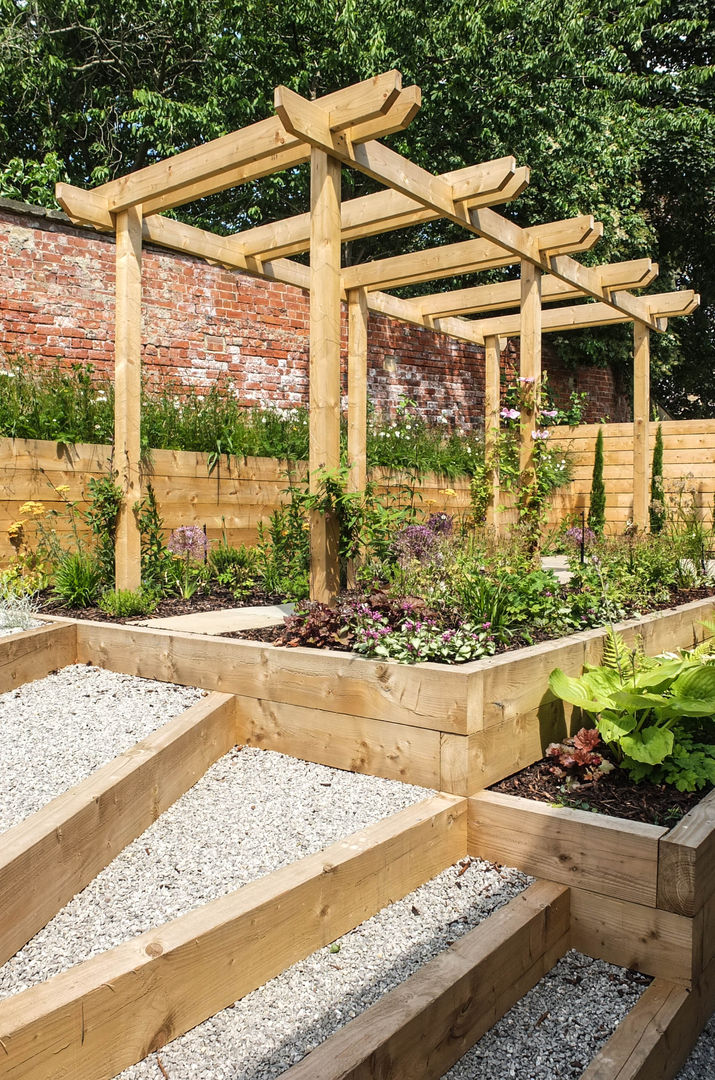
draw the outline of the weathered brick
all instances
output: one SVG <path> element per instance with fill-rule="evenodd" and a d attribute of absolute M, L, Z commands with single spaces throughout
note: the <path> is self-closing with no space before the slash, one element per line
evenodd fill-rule
<path fill-rule="evenodd" d="M 207 388 L 228 374 L 242 403 L 269 402 L 279 408 L 307 402 L 309 299 L 298 289 L 212 267 L 196 259 L 149 247 L 143 257 L 143 364 L 147 385 Z M 59 355 L 64 365 L 89 360 L 99 375 L 112 377 L 113 365 L 114 309 L 114 238 L 4 205 L 0 210 L 0 242 L 5 273 L 0 276 L 0 354 L 32 353 L 53 364 Z M 420 413 L 435 420 L 441 415 L 466 427 L 479 424 L 483 406 L 484 355 L 481 348 L 373 314 L 369 315 L 369 393 L 375 407 L 392 413 L 405 395 L 416 402 Z M 544 340 L 544 362 L 559 403 L 565 402 L 572 390 L 586 390 L 591 396 L 585 419 L 628 419 L 629 408 L 611 369 L 567 370 Z M 512 379 L 519 369 L 516 342 L 510 342 L 504 360 L 505 375 Z M 347 319 L 343 304 L 341 383 L 346 392 Z"/>

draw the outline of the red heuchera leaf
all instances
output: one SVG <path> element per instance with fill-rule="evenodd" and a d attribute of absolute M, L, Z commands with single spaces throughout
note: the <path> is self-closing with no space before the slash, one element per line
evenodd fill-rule
<path fill-rule="evenodd" d="M 591 751 L 600 743 L 600 738 L 597 728 L 590 729 L 582 728 L 574 737 L 573 741 L 575 747 L 579 750 Z"/>

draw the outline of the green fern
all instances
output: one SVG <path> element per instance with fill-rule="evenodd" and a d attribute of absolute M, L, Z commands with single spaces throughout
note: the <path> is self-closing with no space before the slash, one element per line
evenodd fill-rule
<path fill-rule="evenodd" d="M 715 621 L 701 622 L 701 624 L 710 635 L 709 637 L 691 650 L 688 650 L 689 655 L 695 659 L 705 660 L 715 655 Z"/>
<path fill-rule="evenodd" d="M 619 633 L 609 629 L 604 642 L 602 662 L 602 666 L 621 672 L 631 668 L 633 653 Z"/>

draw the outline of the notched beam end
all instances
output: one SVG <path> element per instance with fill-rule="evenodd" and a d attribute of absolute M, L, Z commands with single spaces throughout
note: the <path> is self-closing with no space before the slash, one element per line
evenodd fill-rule
<path fill-rule="evenodd" d="M 93 226 L 99 230 L 114 232 L 115 224 L 113 216 L 109 210 L 106 200 L 90 190 L 86 190 L 63 182 L 58 182 L 55 186 L 55 196 L 61 207 L 72 221 L 76 224 Z"/>

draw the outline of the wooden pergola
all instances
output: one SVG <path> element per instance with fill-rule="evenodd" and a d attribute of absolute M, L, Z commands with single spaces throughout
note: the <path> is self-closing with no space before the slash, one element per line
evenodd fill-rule
<path fill-rule="evenodd" d="M 507 157 L 436 176 L 377 141 L 408 126 L 420 106 L 419 87 L 402 88 L 400 72 L 391 71 L 310 102 L 282 85 L 275 90 L 275 116 L 89 190 L 58 183 L 56 197 L 72 220 L 116 233 L 115 464 L 124 497 L 117 528 L 116 587 L 136 589 L 140 583 L 140 537 L 131 507 L 140 496 L 141 254 L 144 240 L 212 263 L 298 287 L 310 293 L 310 484 L 315 485 L 317 471 L 339 467 L 341 302 L 347 300 L 349 325 L 348 392 L 351 487 L 361 490 L 365 480 L 368 314 L 373 311 L 486 347 L 485 431 L 488 437 L 498 429 L 500 338 L 521 336 L 521 376 L 540 381 L 542 333 L 629 321 L 634 323 L 634 521 L 646 525 L 648 500 L 649 331 L 664 332 L 668 317 L 689 314 L 699 301 L 692 291 L 637 297 L 630 291 L 650 284 L 658 270 L 648 259 L 585 268 L 571 255 L 591 248 L 603 231 L 590 215 L 523 228 L 491 209 L 516 197 L 529 182 L 529 170 Z M 162 211 L 309 161 L 311 169 L 311 212 L 223 237 L 165 217 Z M 342 268 L 340 243 L 440 218 L 459 224 L 476 239 Z M 311 597 L 328 602 L 338 593 L 337 523 L 316 512 L 311 523 Z M 401 286 L 519 263 L 520 280 L 404 300 L 384 291 Z M 385 186 L 385 191 L 341 202 L 341 167 L 353 167 Z M 532 470 L 535 411 L 521 417 L 521 469 Z M 542 305 L 586 298 L 586 303 L 542 311 Z M 516 307 L 518 314 L 465 318 Z M 289 257 L 309 250 L 309 268 Z"/>

